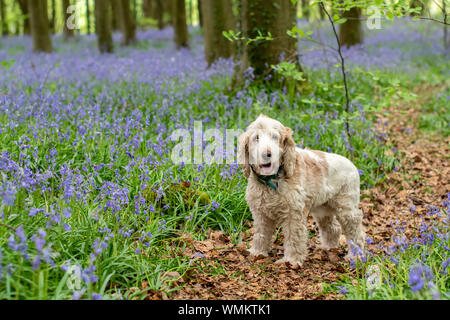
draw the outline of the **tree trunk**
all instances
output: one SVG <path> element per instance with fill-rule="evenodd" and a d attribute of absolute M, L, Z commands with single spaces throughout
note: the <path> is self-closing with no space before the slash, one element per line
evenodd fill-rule
<path fill-rule="evenodd" d="M 45 2 L 48 0 L 28 0 L 28 5 L 30 16 L 31 31 L 33 40 L 33 52 L 52 52 L 52 46 L 49 27 L 48 15 L 46 9 Z"/>
<path fill-rule="evenodd" d="M 142 11 L 145 18 L 152 18 L 153 16 L 153 1 L 151 0 L 143 0 L 142 5 Z"/>
<path fill-rule="evenodd" d="M 241 16 L 241 24 L 243 35 L 246 39 L 255 39 L 258 35 L 258 31 L 265 36 L 270 32 L 274 40 L 263 40 L 255 41 L 242 46 L 241 68 L 236 71 L 233 80 L 234 84 L 243 82 L 243 74 L 250 66 L 253 70 L 254 80 L 269 81 L 276 79 L 272 65 L 276 65 L 283 61 L 295 63 L 299 71 L 302 71 L 297 55 L 297 40 L 287 35 L 287 30 L 291 30 L 296 22 L 296 8 L 290 0 L 242 0 Z"/>
<path fill-rule="evenodd" d="M 50 24 L 50 29 L 53 34 L 55 33 L 56 15 L 56 7 L 55 0 L 51 0 L 51 17 L 49 22 Z"/>
<path fill-rule="evenodd" d="M 23 16 L 25 16 L 23 19 L 23 33 L 28 35 L 31 34 L 30 21 L 29 17 L 28 0 L 18 0 L 19 6 L 21 10 Z"/>
<path fill-rule="evenodd" d="M 112 30 L 116 31 L 117 30 L 122 30 L 122 19 L 121 15 L 122 15 L 121 9 L 120 0 L 113 0 L 111 1 L 112 15 Z"/>
<path fill-rule="evenodd" d="M 153 14 L 153 18 L 158 21 L 158 29 L 161 30 L 164 28 L 164 6 L 162 0 L 152 0 L 154 1 Z"/>
<path fill-rule="evenodd" d="M 62 3 L 63 16 L 64 20 L 63 19 L 64 24 L 63 29 L 64 39 L 67 40 L 68 40 L 74 37 L 74 30 L 68 26 L 68 21 L 71 15 L 71 14 L 67 12 L 67 11 L 71 4 L 70 2 L 72 1 L 68 0 L 63 0 Z"/>
<path fill-rule="evenodd" d="M 1 24 L 0 26 L 2 31 L 0 35 L 5 36 L 9 35 L 9 29 L 8 24 L 6 20 L 6 5 L 5 0 L 0 0 L 0 16 Z"/>
<path fill-rule="evenodd" d="M 209 66 L 216 60 L 221 57 L 228 58 L 235 54 L 235 45 L 223 36 L 222 31 L 236 30 L 236 21 L 232 9 L 232 0 L 216 0 L 214 1 L 206 1 L 202 4 L 204 28 L 205 50 L 205 54 L 208 65 Z"/>
<path fill-rule="evenodd" d="M 87 34 L 89 35 L 91 32 L 91 24 L 90 13 L 89 0 L 86 0 L 86 12 L 87 28 Z M 93 0 L 95 1 L 97 0 Z"/>
<path fill-rule="evenodd" d="M 310 16 L 310 7 L 309 0 L 302 0 L 301 2 L 302 14 L 303 18 L 306 18 L 304 19 L 309 20 Z"/>
<path fill-rule="evenodd" d="M 198 0 L 198 8 L 199 24 L 202 29 L 203 27 L 203 18 L 202 1 L 204 0 Z"/>
<path fill-rule="evenodd" d="M 95 0 L 95 20 L 96 32 L 98 39 L 98 46 L 101 53 L 113 53 L 113 42 L 111 32 L 111 0 Z"/>
<path fill-rule="evenodd" d="M 174 29 L 174 41 L 178 50 L 183 47 L 188 48 L 188 29 L 186 21 L 186 17 L 185 0 L 172 0 L 172 17 Z"/>
<path fill-rule="evenodd" d="M 120 22 L 119 24 L 122 30 L 122 45 L 128 45 L 132 44 L 136 42 L 136 26 L 131 9 L 129 0 L 112 0 L 116 2 L 115 7 L 120 15 L 117 15 L 118 20 L 120 17 Z"/>
<path fill-rule="evenodd" d="M 173 0 L 160 0 L 163 1 L 163 12 L 164 10 L 163 16 L 163 20 L 164 18 L 168 25 L 173 25 Z M 167 20 L 166 18 L 167 16 Z"/>
<path fill-rule="evenodd" d="M 339 39 L 342 46 L 350 47 L 354 45 L 362 43 L 363 37 L 360 16 L 361 18 L 361 8 L 354 7 L 349 10 L 343 12 L 342 17 L 347 19 L 347 21 L 339 25 Z"/>
<path fill-rule="evenodd" d="M 193 25 L 192 20 L 192 0 L 188 0 L 187 7 L 187 22 L 188 26 L 191 25 Z"/>

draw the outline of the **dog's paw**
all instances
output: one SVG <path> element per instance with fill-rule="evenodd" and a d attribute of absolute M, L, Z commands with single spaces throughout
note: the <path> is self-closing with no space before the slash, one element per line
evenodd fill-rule
<path fill-rule="evenodd" d="M 298 260 L 291 259 L 284 257 L 275 262 L 275 264 L 284 264 L 289 267 L 296 268 L 298 268 L 302 266 L 303 262 L 302 262 Z"/>
<path fill-rule="evenodd" d="M 261 250 L 257 250 L 253 247 L 248 250 L 251 256 L 255 258 L 261 258 L 268 257 L 268 253 L 267 252 L 259 251 Z"/>

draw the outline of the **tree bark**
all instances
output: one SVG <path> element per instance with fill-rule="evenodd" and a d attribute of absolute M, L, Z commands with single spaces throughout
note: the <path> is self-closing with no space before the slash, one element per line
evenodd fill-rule
<path fill-rule="evenodd" d="M 116 2 L 115 3 L 115 9 L 116 7 L 119 14 L 116 19 L 120 19 L 120 26 L 122 30 L 122 45 L 128 45 L 132 44 L 136 42 L 136 26 L 131 9 L 129 0 L 112 0 Z"/>
<path fill-rule="evenodd" d="M 89 4 L 89 0 L 86 0 L 86 12 L 87 28 L 87 34 L 89 35 L 91 32 L 91 21 L 90 17 L 91 15 Z M 95 1 L 97 0 L 93 0 Z"/>
<path fill-rule="evenodd" d="M 52 52 L 52 46 L 49 27 L 48 15 L 45 4 L 46 0 L 28 0 L 28 5 L 30 16 L 31 32 L 33 40 L 33 52 Z"/>
<path fill-rule="evenodd" d="M 173 0 L 162 0 L 163 2 L 163 20 L 164 18 L 168 25 L 173 25 Z M 167 20 L 166 18 L 167 16 Z"/>
<path fill-rule="evenodd" d="M 55 0 L 51 0 L 51 17 L 49 22 L 50 24 L 50 29 L 53 34 L 55 33 L 56 17 L 56 7 Z"/>
<path fill-rule="evenodd" d="M 162 0 L 153 0 L 154 4 L 153 11 L 153 18 L 158 21 L 158 29 L 161 30 L 164 28 L 164 6 Z"/>
<path fill-rule="evenodd" d="M 142 11 L 145 18 L 152 18 L 153 16 L 153 1 L 151 0 L 143 0 L 142 5 Z"/>
<path fill-rule="evenodd" d="M 1 24 L 0 26 L 2 31 L 0 35 L 5 36 L 9 35 L 9 29 L 8 24 L 6 20 L 6 5 L 5 0 L 0 0 L 0 16 Z"/>
<path fill-rule="evenodd" d="M 198 0 L 198 8 L 199 20 L 199 24 L 202 29 L 203 27 L 203 18 L 202 1 L 204 0 Z"/>
<path fill-rule="evenodd" d="M 101 53 L 113 53 L 113 42 L 111 32 L 111 0 L 95 0 L 95 20 L 96 32 L 98 39 L 98 46 Z"/>
<path fill-rule="evenodd" d="M 122 30 L 122 19 L 121 15 L 122 15 L 120 3 L 120 1 L 113 0 L 111 1 L 112 15 L 112 22 L 111 20 L 112 26 L 112 30 L 116 31 L 117 30 Z"/>
<path fill-rule="evenodd" d="M 339 39 L 342 46 L 350 47 L 354 45 L 362 43 L 363 37 L 360 16 L 361 18 L 361 8 L 354 7 L 349 10 L 343 12 L 342 17 L 348 20 L 342 24 L 340 24 L 339 29 Z"/>
<path fill-rule="evenodd" d="M 28 35 L 31 34 L 30 21 L 29 17 L 28 0 L 18 0 L 19 6 L 21 10 L 23 16 L 25 16 L 23 19 L 23 33 Z"/>
<path fill-rule="evenodd" d="M 174 40 L 177 49 L 184 48 L 188 48 L 188 40 L 189 36 L 188 33 L 188 29 L 186 19 L 186 15 L 185 0 L 172 0 L 172 17 L 174 29 Z"/>
<path fill-rule="evenodd" d="M 202 6 L 204 27 L 205 50 L 205 54 L 208 65 L 209 66 L 216 60 L 221 57 L 228 58 L 235 54 L 235 45 L 223 36 L 223 31 L 236 30 L 236 20 L 233 14 L 232 7 L 232 0 L 216 0 L 214 1 L 205 1 Z"/>
<path fill-rule="evenodd" d="M 64 20 L 63 19 L 64 24 L 63 29 L 64 39 L 67 40 L 68 40 L 74 37 L 74 30 L 68 26 L 68 21 L 71 15 L 71 14 L 67 12 L 67 11 L 71 4 L 71 1 L 69 0 L 63 0 L 62 3 L 63 16 Z"/>
<path fill-rule="evenodd" d="M 234 84 L 243 82 L 243 74 L 250 66 L 253 70 L 254 80 L 271 81 L 276 79 L 272 65 L 276 65 L 283 61 L 295 63 L 299 71 L 302 71 L 297 55 L 297 40 L 287 35 L 287 30 L 291 30 L 296 22 L 296 7 L 292 4 L 291 0 L 242 0 L 241 17 L 241 25 L 243 34 L 246 39 L 255 39 L 258 35 L 258 31 L 265 36 L 270 32 L 274 40 L 261 40 L 255 41 L 243 46 L 242 51 L 241 64 L 241 68 L 236 71 L 233 80 Z"/>

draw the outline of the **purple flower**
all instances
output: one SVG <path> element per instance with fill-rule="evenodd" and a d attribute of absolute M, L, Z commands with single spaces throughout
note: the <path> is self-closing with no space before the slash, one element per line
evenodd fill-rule
<path fill-rule="evenodd" d="M 434 278 L 433 274 L 431 270 L 428 266 L 420 264 L 412 265 L 409 269 L 409 276 L 408 283 L 411 287 L 411 291 L 416 292 L 420 291 L 426 287 L 428 283 L 432 281 Z"/>
<path fill-rule="evenodd" d="M 29 214 L 30 217 L 34 217 L 37 214 L 41 212 L 44 212 L 44 209 L 31 208 Z"/>
<path fill-rule="evenodd" d="M 345 295 L 349 292 L 348 291 L 346 286 L 337 286 L 337 287 L 339 290 L 339 294 Z"/>
<path fill-rule="evenodd" d="M 450 258 L 446 258 L 448 259 L 441 264 L 442 271 L 441 269 L 441 274 L 448 274 L 448 272 L 447 268 L 450 262 Z"/>
<path fill-rule="evenodd" d="M 101 294 L 96 293 L 92 293 L 92 300 L 102 300 L 103 298 Z"/>

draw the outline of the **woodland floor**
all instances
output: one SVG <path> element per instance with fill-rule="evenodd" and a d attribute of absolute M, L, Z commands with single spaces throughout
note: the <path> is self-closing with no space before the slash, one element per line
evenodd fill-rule
<path fill-rule="evenodd" d="M 188 236 L 183 238 L 187 246 L 184 254 L 192 258 L 201 251 L 204 257 L 192 260 L 195 265 L 189 273 L 181 276 L 175 272 L 167 274 L 173 291 L 168 294 L 150 291 L 148 299 L 338 299 L 343 297 L 335 293 L 322 293 L 323 284 L 337 281 L 345 274 L 355 277 L 354 273 L 343 258 L 345 254 L 345 241 L 341 240 L 340 248 L 326 251 L 319 248 L 318 231 L 310 216 L 308 223 L 311 236 L 308 245 L 309 255 L 301 268 L 295 269 L 285 265 L 276 265 L 272 263 L 282 256 L 282 235 L 278 234 L 269 257 L 255 261 L 251 259 L 247 251 L 252 240 L 253 228 L 243 234 L 243 241 L 237 245 L 233 244 L 228 237 L 220 231 L 211 232 L 208 239 L 204 241 L 197 241 Z M 361 196 L 361 208 L 364 213 L 364 227 L 366 235 L 375 242 L 367 247 L 375 254 L 383 254 L 377 247 L 381 242 L 386 246 L 391 242 L 397 226 L 405 226 L 405 236 L 414 234 L 418 220 L 412 218 L 410 207 L 414 205 L 417 213 L 425 213 L 428 205 L 441 205 L 450 189 L 450 167 L 449 163 L 450 139 L 427 133 L 415 127 L 422 111 L 419 107 L 441 87 L 424 86 L 413 90 L 419 97 L 414 101 L 408 102 L 399 100 L 378 115 L 380 128 L 387 133 L 388 144 L 396 147 L 401 156 L 401 168 L 388 174 L 387 181 L 368 190 L 363 190 Z"/>

